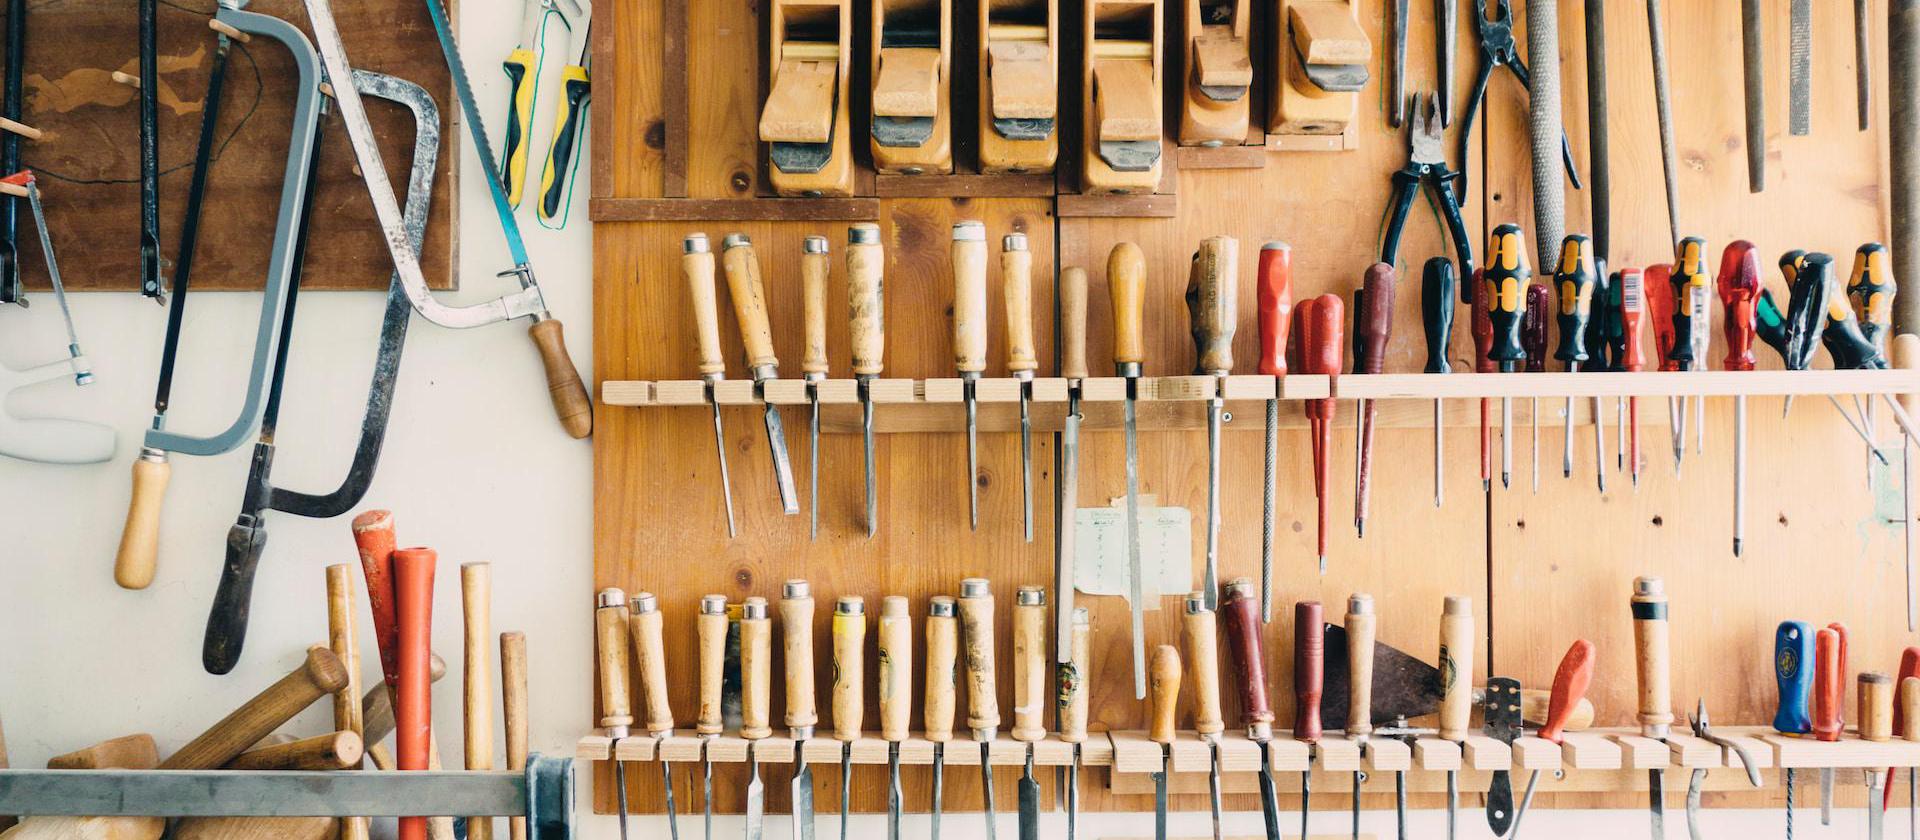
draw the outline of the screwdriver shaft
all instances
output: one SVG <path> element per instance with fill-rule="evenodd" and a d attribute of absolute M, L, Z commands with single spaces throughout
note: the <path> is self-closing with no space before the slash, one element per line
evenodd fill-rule
<path fill-rule="evenodd" d="M 1607 488 L 1604 465 L 1606 461 L 1604 419 L 1601 398 L 1593 397 L 1591 403 L 1591 410 L 1594 428 L 1594 436 L 1596 477 L 1599 492 L 1605 493 Z"/>
<path fill-rule="evenodd" d="M 1022 473 L 1021 477 L 1024 509 L 1024 541 L 1031 543 L 1033 539 L 1033 503 L 1032 456 L 1030 405 L 1033 384 L 1029 381 L 1022 381 L 1020 399 L 1020 414 Z"/>
<path fill-rule="evenodd" d="M 1735 557 L 1741 557 L 1745 527 L 1745 500 L 1747 449 L 1747 402 L 1745 396 L 1736 396 L 1735 401 L 1735 456 L 1733 507 L 1733 534 L 1732 549 Z"/>
<path fill-rule="evenodd" d="M 1510 481 L 1513 457 L 1511 429 L 1512 425 L 1511 408 L 1511 399 L 1503 396 L 1501 408 L 1501 454 L 1502 458 L 1501 469 L 1501 480 L 1503 489 L 1510 487 Z"/>
<path fill-rule="evenodd" d="M 1263 624 L 1271 622 L 1271 601 L 1273 562 L 1273 544 L 1277 495 L 1276 480 L 1276 471 L 1278 440 L 1278 419 L 1279 403 L 1277 399 L 1266 400 L 1266 418 L 1264 447 L 1263 500 L 1260 604 L 1261 620 Z"/>
<path fill-rule="evenodd" d="M 1573 405 L 1573 398 L 1570 396 L 1565 399 L 1563 406 L 1563 478 L 1570 478 L 1573 467 L 1573 432 L 1572 427 Z M 1599 419 L 1597 413 L 1595 418 L 1596 424 Z"/>
<path fill-rule="evenodd" d="M 1433 402 L 1433 450 L 1434 472 L 1434 503 L 1436 508 L 1442 507 L 1444 499 L 1443 463 L 1444 459 L 1443 420 L 1443 402 L 1437 399 Z"/>
<path fill-rule="evenodd" d="M 1916 615 L 1916 602 L 1914 585 L 1915 567 L 1914 516 L 1911 503 L 1912 495 L 1912 441 L 1902 438 L 1902 508 L 1903 530 L 1903 555 L 1906 574 L 1906 601 L 1909 632 L 1913 632 L 1920 621 L 1920 615 Z M 1912 776 L 1910 772 L 1910 789 L 1912 786 Z"/>

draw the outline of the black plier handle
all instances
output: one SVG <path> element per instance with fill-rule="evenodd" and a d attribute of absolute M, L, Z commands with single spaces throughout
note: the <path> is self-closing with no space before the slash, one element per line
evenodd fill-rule
<path fill-rule="evenodd" d="M 1383 240 L 1380 261 L 1396 265 L 1399 243 L 1415 197 L 1423 182 L 1435 193 L 1440 212 L 1453 242 L 1461 277 L 1472 277 L 1475 269 L 1471 245 L 1458 202 L 1450 184 L 1455 175 L 1443 164 L 1410 164 L 1392 175 L 1394 193 L 1390 203 L 1390 214 Z"/>

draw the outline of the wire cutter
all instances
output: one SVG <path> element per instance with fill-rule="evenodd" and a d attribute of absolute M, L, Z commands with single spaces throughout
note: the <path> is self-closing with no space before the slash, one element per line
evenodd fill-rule
<path fill-rule="evenodd" d="M 1467 192 L 1466 174 L 1469 146 L 1475 117 L 1483 102 L 1491 76 L 1496 67 L 1507 66 L 1522 86 L 1530 92 L 1530 74 L 1525 62 L 1520 58 L 1514 36 L 1510 0 L 1499 0 L 1494 18 L 1488 19 L 1475 7 L 1477 14 L 1473 14 L 1481 59 L 1473 90 L 1469 98 L 1459 139 L 1461 148 L 1462 170 L 1457 174 L 1463 203 Z M 1582 184 L 1576 168 L 1570 145 L 1563 129 L 1562 140 L 1563 161 L 1573 188 L 1580 189 Z"/>
<path fill-rule="evenodd" d="M 570 34 L 567 56 L 570 62 L 562 71 L 563 99 L 557 107 L 556 132 L 567 123 L 575 101 L 573 88 L 585 88 L 587 77 L 585 66 L 592 9 L 590 0 L 526 0 L 519 41 L 502 64 L 509 81 L 508 115 L 503 142 L 501 171 L 510 206 L 519 207 L 524 191 L 533 113 L 536 105 L 540 68 L 544 58 L 544 38 L 549 15 L 557 15 Z M 542 181 L 563 181 L 564 168 L 559 174 L 547 173 Z M 555 165 L 550 153 L 548 167 Z"/>
<path fill-rule="evenodd" d="M 1451 182 L 1460 176 L 1449 170 L 1445 161 L 1442 122 L 1437 95 L 1416 93 L 1412 98 L 1408 123 L 1410 155 L 1408 164 L 1392 175 L 1394 194 L 1389 204 L 1390 214 L 1383 240 L 1379 261 L 1395 265 L 1400 239 L 1415 196 L 1423 182 L 1430 188 L 1453 241 L 1459 264 L 1461 278 L 1473 278 L 1474 266 L 1471 244 Z"/>

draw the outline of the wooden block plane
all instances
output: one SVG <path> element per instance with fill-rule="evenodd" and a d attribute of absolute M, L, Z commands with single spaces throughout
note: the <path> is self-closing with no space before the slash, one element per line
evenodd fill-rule
<path fill-rule="evenodd" d="M 1186 44 L 1183 54 L 1183 81 L 1184 97 L 1179 137 L 1180 145 L 1214 146 L 1243 144 L 1247 140 L 1253 68 L 1249 44 L 1250 15 L 1249 0 L 1183 0 Z"/>
<path fill-rule="evenodd" d="M 1058 154 L 1059 122 L 1058 95 L 1058 0 L 985 0 L 979 3 L 980 130 L 979 153 L 983 173 L 1045 173 L 1054 170 Z"/>
<path fill-rule="evenodd" d="M 1160 87 L 1163 35 L 1160 0 L 1087 0 L 1084 25 L 1082 193 L 1152 193 L 1159 184 L 1163 154 Z"/>
<path fill-rule="evenodd" d="M 872 62 L 873 85 L 871 143 L 874 165 L 879 172 L 912 175 L 932 173 L 943 174 L 952 172 L 951 111 L 951 0 L 874 0 L 872 34 L 875 49 Z"/>
<path fill-rule="evenodd" d="M 773 0 L 770 45 L 771 76 L 768 95 L 759 120 L 760 139 L 769 144 L 770 175 L 775 191 L 784 196 L 851 196 L 853 183 L 853 165 L 850 142 L 848 82 L 851 51 L 851 0 Z"/>
<path fill-rule="evenodd" d="M 1355 5 L 1347 0 L 1280 0 L 1273 43 L 1276 51 L 1268 127 L 1270 135 L 1337 135 L 1345 132 L 1356 114 L 1358 95 L 1368 80 L 1372 44 L 1358 23 Z"/>

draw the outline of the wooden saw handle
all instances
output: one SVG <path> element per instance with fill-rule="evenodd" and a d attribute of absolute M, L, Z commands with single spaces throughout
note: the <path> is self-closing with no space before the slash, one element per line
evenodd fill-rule
<path fill-rule="evenodd" d="M 156 572 L 161 509 L 170 475 L 170 465 L 165 451 L 143 447 L 141 455 L 133 462 L 131 498 L 116 556 L 115 577 L 117 585 L 127 589 L 144 589 L 152 583 Z"/>
<path fill-rule="evenodd" d="M 593 426 L 593 411 L 590 398 L 565 345 L 562 322 L 555 318 L 547 317 L 533 323 L 529 328 L 529 334 L 540 355 L 553 406 L 564 431 L 573 439 L 583 439 L 591 435 Z"/>
<path fill-rule="evenodd" d="M 908 599 L 903 596 L 888 596 L 883 599 L 878 625 L 879 712 L 881 738 L 891 742 L 903 741 L 908 737 L 910 724 L 912 677 L 912 631 Z"/>

